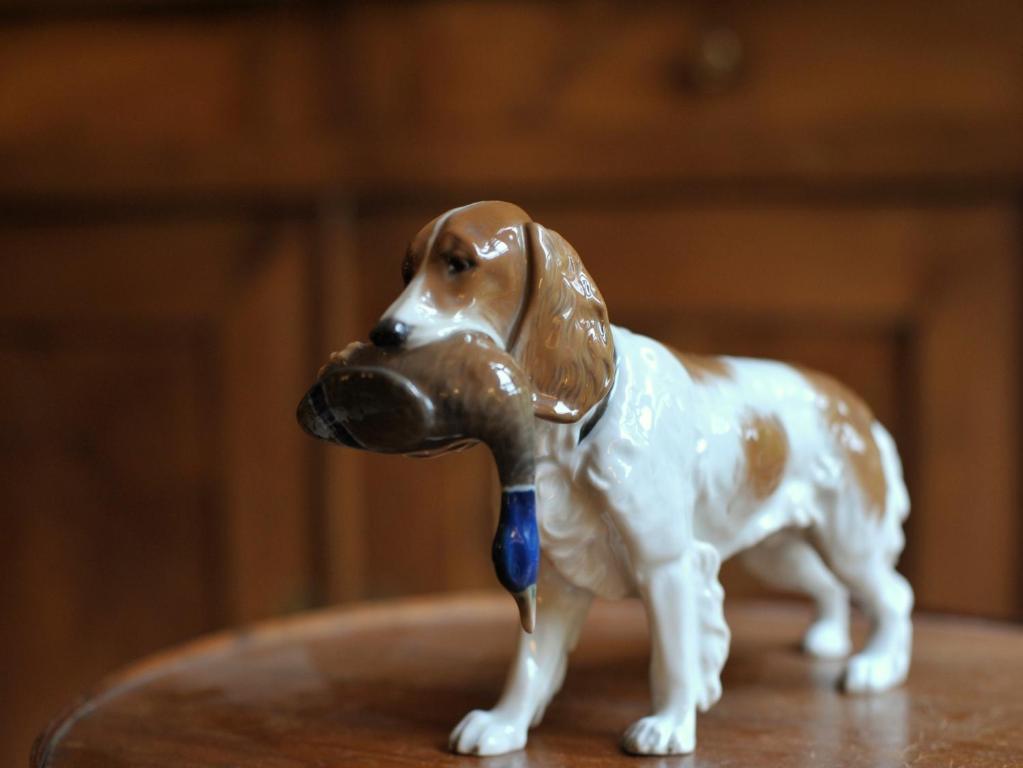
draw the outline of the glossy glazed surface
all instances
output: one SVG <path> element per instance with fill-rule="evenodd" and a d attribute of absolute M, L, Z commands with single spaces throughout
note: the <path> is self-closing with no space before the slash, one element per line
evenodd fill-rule
<path fill-rule="evenodd" d="M 829 378 L 770 361 L 680 355 L 656 341 L 610 325 L 602 296 L 572 246 L 555 232 L 531 221 L 522 209 L 507 203 L 486 201 L 451 210 L 426 225 L 413 241 L 402 268 L 407 288 L 380 319 L 380 343 L 402 343 L 401 359 L 411 359 L 464 334 L 480 334 L 511 355 L 528 380 L 536 422 L 537 520 L 543 559 L 538 592 L 516 591 L 523 627 L 532 632 L 532 604 L 538 602 L 536 635 L 522 637 L 501 697 L 491 710 L 473 710 L 454 728 L 449 741 L 457 752 L 494 756 L 521 748 L 558 689 L 592 597 L 640 596 L 651 627 L 651 713 L 627 727 L 621 743 L 629 753 L 659 755 L 689 753 L 696 747 L 696 712 L 708 710 L 722 695 L 721 670 L 728 656 L 730 637 L 717 570 L 723 560 L 740 552 L 752 570 L 774 586 L 811 595 L 818 613 L 803 639 L 804 650 L 818 657 L 838 657 L 849 653 L 848 612 L 853 597 L 870 616 L 874 628 L 863 647 L 847 661 L 842 685 L 851 693 L 882 692 L 905 681 L 912 652 L 912 588 L 894 568 L 904 542 L 901 526 L 910 510 L 899 457 L 889 433 L 857 398 Z M 510 583 L 516 567 L 495 558 L 502 583 Z M 498 540 L 508 522 L 503 505 Z M 507 529 L 509 543 L 524 530 Z M 406 391 L 394 400 L 405 406 Z"/>
<path fill-rule="evenodd" d="M 379 452 L 430 455 L 481 440 L 492 450 L 503 485 L 534 484 L 532 388 L 513 358 L 480 333 L 455 333 L 430 343 L 409 348 L 383 348 L 356 342 L 337 354 L 321 370 L 316 383 L 298 406 L 298 422 L 314 437 Z"/>
<path fill-rule="evenodd" d="M 300 424 L 311 436 L 350 447 L 423 457 L 459 449 L 480 440 L 492 451 L 503 488 L 498 523 L 491 554 L 498 580 L 514 596 L 523 629 L 531 633 L 535 626 L 539 539 L 536 516 L 534 435 L 531 384 L 516 362 L 488 336 L 478 332 L 453 333 L 417 346 L 394 344 L 394 322 L 385 323 L 384 346 L 355 343 L 332 356 L 305 397 L 300 401 L 297 417 Z"/>
<path fill-rule="evenodd" d="M 539 418 L 566 423 L 577 421 L 607 394 L 614 380 L 614 349 L 606 305 L 600 292 L 573 247 L 557 233 L 533 221 L 520 207 L 500 201 L 485 201 L 450 210 L 425 225 L 413 239 L 401 267 L 406 288 L 383 314 L 383 319 L 400 322 L 409 329 L 407 347 L 432 343 L 453 333 L 482 333 L 513 354 L 530 379 L 535 413 Z"/>
<path fill-rule="evenodd" d="M 842 664 L 805 657 L 796 646 L 809 609 L 789 604 L 731 606 L 727 614 L 735 636 L 722 701 L 701 722 L 699 755 L 638 762 L 620 752 L 614 739 L 626 723 L 644 713 L 649 697 L 643 678 L 649 647 L 641 606 L 635 602 L 600 603 L 593 608 L 563 688 L 525 751 L 486 760 L 450 754 L 443 740 L 444 728 L 465 709 L 486 704 L 503 678 L 516 624 L 503 596 L 427 600 L 307 615 L 198 643 L 131 668 L 52 727 L 36 747 L 32 768 L 220 768 L 295 768 L 312 765 L 364 767 L 454 766 L 489 768 L 638 766 L 728 768 L 846 767 L 953 765 L 996 768 L 1018 764 L 1023 748 L 1023 702 L 1017 687 L 1023 676 L 1023 631 L 1018 627 L 918 616 L 915 666 L 906 687 L 874 697 L 848 697 L 836 691 Z"/>
<path fill-rule="evenodd" d="M 834 398 L 825 397 L 813 379 L 789 366 L 769 361 L 723 358 L 688 361 L 651 339 L 614 327 L 619 372 L 603 418 L 583 442 L 578 439 L 579 425 L 538 424 L 538 509 L 543 555 L 570 585 L 610 599 L 639 594 L 654 625 L 650 678 L 656 722 L 646 718 L 625 734 L 625 745 L 634 752 L 687 752 L 696 741 L 691 712 L 707 709 L 720 695 L 719 671 L 728 653 L 729 632 L 721 614 L 722 593 L 716 577 L 719 562 L 741 551 L 755 572 L 770 583 L 814 596 L 819 614 L 803 641 L 809 653 L 832 657 L 849 652 L 847 584 L 880 620 L 879 628 L 860 653 L 849 660 L 844 684 L 850 691 L 880 691 L 898 684 L 906 675 L 910 656 L 912 591 L 892 567 L 903 545 L 901 525 L 909 509 L 897 453 L 885 429 L 874 421 L 868 428 L 874 449 L 882 459 L 886 493 L 884 513 L 878 517 L 859 475 L 849 464 L 849 445 L 857 436 L 843 431 L 836 440 Z"/>

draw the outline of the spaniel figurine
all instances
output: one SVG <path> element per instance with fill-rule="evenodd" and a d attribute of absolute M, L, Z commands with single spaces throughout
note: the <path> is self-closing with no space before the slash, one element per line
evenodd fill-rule
<path fill-rule="evenodd" d="M 541 555 L 534 634 L 523 633 L 503 692 L 494 709 L 471 711 L 451 733 L 450 746 L 459 753 L 493 755 L 520 749 L 563 682 L 567 661 L 593 598 L 640 597 L 650 625 L 652 712 L 626 729 L 622 746 L 630 753 L 656 756 L 694 750 L 696 713 L 712 706 L 721 695 L 720 673 L 728 653 L 730 634 L 723 617 L 719 564 L 734 554 L 769 585 L 810 595 L 817 613 L 802 642 L 808 654 L 836 658 L 849 653 L 849 599 L 855 599 L 872 621 L 869 640 L 846 664 L 842 685 L 849 692 L 882 691 L 903 682 L 910 665 L 912 589 L 894 567 L 904 543 L 902 528 L 909 502 L 894 441 L 859 398 L 828 376 L 765 360 L 681 354 L 656 341 L 611 324 L 600 292 L 570 243 L 508 202 L 481 202 L 449 211 L 427 224 L 413 239 L 401 268 L 406 287 L 370 335 L 378 347 L 413 348 L 458 333 L 483 334 L 515 359 L 532 383 L 536 444 L 536 509 Z"/>

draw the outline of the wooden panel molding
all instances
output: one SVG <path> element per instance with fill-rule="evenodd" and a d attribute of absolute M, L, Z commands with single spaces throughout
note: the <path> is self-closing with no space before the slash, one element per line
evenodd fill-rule
<path fill-rule="evenodd" d="M 622 185 L 715 182 L 754 187 L 765 182 L 870 189 L 880 180 L 920 189 L 924 182 L 1005 190 L 1023 175 L 1023 50 L 1018 44 L 1023 8 L 1011 0 L 972 2 L 914 0 L 872 5 L 787 0 L 770 4 L 685 4 L 427 3 L 226 10 L 212 18 L 183 11 L 152 18 L 130 14 L 8 25 L 0 36 L 0 193 L 135 194 L 202 189 L 247 193 L 266 188 L 302 195 L 341 183 L 365 193 L 536 186 L 614 190 Z"/>
<path fill-rule="evenodd" d="M 0 451 L 5 472 L 0 473 L 0 509 L 6 534 L 0 541 L 0 614 L 15 631 L 0 633 L 0 651 L 13 673 L 0 680 L 0 756 L 5 764 L 23 764 L 31 736 L 76 693 L 123 661 L 208 630 L 309 606 L 322 592 L 313 582 L 315 516 L 303 437 L 294 423 L 294 408 L 309 371 L 313 254 L 310 222 L 283 218 L 256 221 L 241 215 L 219 218 L 123 217 L 78 224 L 20 225 L 8 222 L 0 231 L 0 361 L 7 372 L 0 383 Z"/>

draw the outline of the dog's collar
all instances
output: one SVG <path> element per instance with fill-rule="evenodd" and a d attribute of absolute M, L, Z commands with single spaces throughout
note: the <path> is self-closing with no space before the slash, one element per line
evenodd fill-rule
<path fill-rule="evenodd" d="M 614 380 L 603 397 L 592 411 L 589 417 L 585 419 L 580 429 L 578 443 L 581 443 L 590 433 L 606 412 L 609 402 L 617 384 L 618 376 L 618 358 L 617 351 L 615 348 L 614 355 L 614 367 L 615 373 Z"/>

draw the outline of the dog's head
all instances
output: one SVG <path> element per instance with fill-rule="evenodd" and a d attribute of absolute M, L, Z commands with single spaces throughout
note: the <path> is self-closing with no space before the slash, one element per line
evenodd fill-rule
<path fill-rule="evenodd" d="M 572 246 L 558 234 L 532 221 L 522 209 L 508 203 L 489 201 L 454 209 L 429 222 L 412 240 L 401 267 L 406 287 L 370 334 L 375 345 L 389 347 L 415 347 L 460 332 L 482 332 L 512 354 L 531 380 L 535 415 L 559 423 L 577 421 L 606 395 L 614 380 L 614 352 L 609 321 L 603 298 Z"/>

